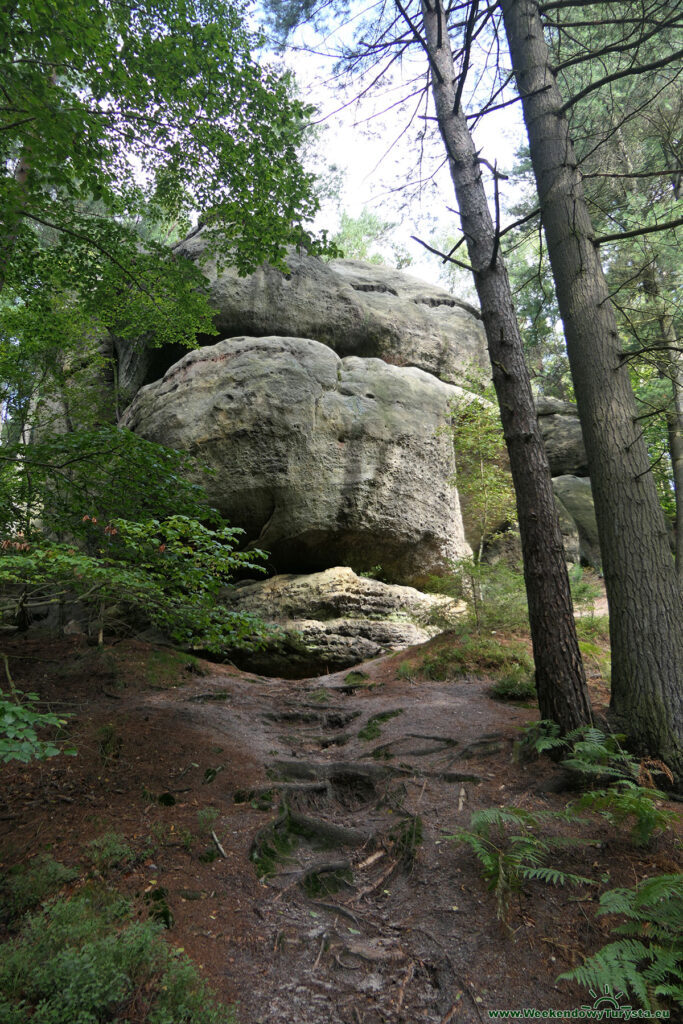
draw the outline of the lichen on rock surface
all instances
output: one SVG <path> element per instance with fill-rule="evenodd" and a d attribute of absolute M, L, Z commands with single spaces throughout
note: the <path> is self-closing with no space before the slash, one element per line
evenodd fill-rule
<path fill-rule="evenodd" d="M 142 388 L 121 422 L 145 438 L 190 452 L 214 472 L 205 482 L 211 503 L 234 525 L 245 529 L 249 543 L 269 551 L 271 572 L 313 572 L 344 564 L 363 572 L 379 564 L 387 581 L 418 585 L 470 551 L 464 536 L 457 491 L 451 484 L 455 468 L 452 441 L 439 429 L 446 423 L 453 387 L 416 368 L 392 366 L 379 359 L 340 358 L 329 347 L 311 339 L 278 337 L 240 337 L 188 353 L 157 382 Z"/>

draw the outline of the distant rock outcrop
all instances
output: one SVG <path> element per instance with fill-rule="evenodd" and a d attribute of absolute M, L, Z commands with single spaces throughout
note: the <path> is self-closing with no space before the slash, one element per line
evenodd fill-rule
<path fill-rule="evenodd" d="M 539 423 L 548 455 L 553 479 L 553 487 L 560 516 L 560 521 L 567 560 L 600 568 L 600 553 L 591 484 L 588 478 L 588 463 L 577 409 L 574 404 L 552 398 L 542 397 L 536 400 Z"/>
<path fill-rule="evenodd" d="M 121 422 L 144 436 L 191 452 L 216 473 L 208 485 L 210 499 L 231 522 L 246 529 L 250 544 L 269 550 L 271 571 L 309 573 L 345 563 L 362 572 L 380 564 L 386 579 L 415 584 L 446 569 L 449 561 L 468 553 L 457 493 L 450 483 L 454 471 L 452 445 L 438 430 L 447 420 L 447 401 L 471 364 L 489 367 L 485 336 L 479 313 L 447 292 L 392 268 L 348 260 L 325 261 L 302 252 L 290 251 L 288 274 L 264 265 L 246 278 L 208 256 L 206 229 L 199 229 L 176 246 L 176 252 L 197 262 L 204 269 L 216 328 L 227 341 L 199 338 L 206 346 L 189 355 L 174 348 L 154 349 L 146 342 L 116 342 L 120 395 L 133 403 Z M 587 483 L 561 483 L 556 487 L 567 559 L 599 564 L 586 455 L 575 405 L 543 396 L 536 403 L 553 478 Z"/>
<path fill-rule="evenodd" d="M 561 521 L 569 517 L 573 523 L 578 537 L 580 561 L 596 568 L 600 566 L 600 553 L 597 526 L 590 480 L 586 477 L 580 477 L 573 475 L 565 475 L 553 478 L 553 490 L 561 512 Z M 567 547 L 567 542 L 565 537 L 565 550 Z"/>
<path fill-rule="evenodd" d="M 410 587 L 391 585 L 356 575 L 349 567 L 335 567 L 326 571 L 310 575 L 281 575 L 262 581 L 240 585 L 226 594 L 225 602 L 229 609 L 259 616 L 279 628 L 264 650 L 252 652 L 236 651 L 227 654 L 242 668 L 271 675 L 299 678 L 328 671 L 337 671 L 391 650 L 399 650 L 426 641 L 457 620 L 465 606 L 461 603 L 440 595 L 426 595 Z"/>
<path fill-rule="evenodd" d="M 541 431 L 548 456 L 553 476 L 571 475 L 581 477 L 588 476 L 588 465 L 577 408 L 573 404 L 552 398 L 540 397 L 535 401 Z"/>
<path fill-rule="evenodd" d="M 342 564 L 363 572 L 379 565 L 386 580 L 414 585 L 445 569 L 449 561 L 467 554 L 457 492 L 450 482 L 455 468 L 452 440 L 438 429 L 447 422 L 448 402 L 457 389 L 418 369 L 392 366 L 378 359 L 341 358 L 319 341 L 281 337 L 245 338 L 232 338 L 185 355 L 157 382 L 141 389 L 121 423 L 148 439 L 190 452 L 215 473 L 205 483 L 211 501 L 232 524 L 244 528 L 252 545 L 269 551 L 271 568 L 277 572 L 313 572 Z"/>
<path fill-rule="evenodd" d="M 235 269 L 227 266 L 219 271 L 214 260 L 205 260 L 206 240 L 204 231 L 198 231 L 177 245 L 176 252 L 198 262 L 209 280 L 209 301 L 215 312 L 214 322 L 220 337 L 273 335 L 312 338 L 331 347 L 340 356 L 376 357 L 398 366 L 416 366 L 446 381 L 460 382 L 464 368 L 471 364 L 488 365 L 485 335 L 478 311 L 446 291 L 390 267 L 349 260 L 324 261 L 296 250 L 288 254 L 289 273 L 283 273 L 266 265 L 247 277 L 239 277 Z M 130 399 L 140 385 L 159 378 L 183 354 L 176 349 L 150 349 L 145 343 L 117 342 L 120 386 Z M 212 345 L 214 339 L 203 339 Z"/>

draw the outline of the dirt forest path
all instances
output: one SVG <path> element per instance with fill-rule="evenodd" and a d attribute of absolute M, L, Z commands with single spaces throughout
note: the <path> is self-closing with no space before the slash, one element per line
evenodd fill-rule
<path fill-rule="evenodd" d="M 529 808 L 561 807 L 557 768 L 548 761 L 518 766 L 511 756 L 520 726 L 537 716 L 532 708 L 504 705 L 490 698 L 491 680 L 472 677 L 433 683 L 412 675 L 410 655 L 379 658 L 354 670 L 295 682 L 248 675 L 228 667 L 189 662 L 151 688 L 150 653 L 131 644 L 109 659 L 83 654 L 79 672 L 64 670 L 64 659 L 44 651 L 32 664 L 34 677 L 73 714 L 72 735 L 80 755 L 11 770 L 0 804 L 0 847 L 7 866 L 46 848 L 64 863 L 86 863 L 89 841 L 115 831 L 140 855 L 129 863 L 99 865 L 105 879 L 138 902 L 142 912 L 165 910 L 171 944 L 185 948 L 224 999 L 237 1002 L 239 1024 L 380 1024 L 412 1022 L 480 1024 L 492 1009 L 581 1007 L 586 993 L 555 978 L 601 937 L 589 904 L 597 895 L 543 886 L 516 894 L 509 925 L 501 925 L 473 854 L 448 839 L 478 808 L 508 804 Z M 583 871 L 587 854 L 583 849 L 567 867 Z"/>

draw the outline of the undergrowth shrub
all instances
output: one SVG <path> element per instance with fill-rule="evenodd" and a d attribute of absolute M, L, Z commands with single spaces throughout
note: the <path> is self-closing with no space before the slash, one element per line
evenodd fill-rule
<path fill-rule="evenodd" d="M 597 641 L 608 642 L 610 638 L 609 629 L 609 616 L 590 615 L 578 617 L 576 621 L 576 630 L 579 640 L 593 643 Z"/>
<path fill-rule="evenodd" d="M 626 920 L 612 928 L 612 933 L 621 937 L 609 943 L 584 961 L 583 965 L 561 975 L 558 980 L 573 980 L 593 991 L 623 992 L 635 998 L 644 1009 L 652 1012 L 662 999 L 669 1000 L 679 1008 L 683 1008 L 683 876 L 679 874 L 666 874 L 647 879 L 632 889 L 616 889 L 605 892 L 600 899 L 599 915 L 620 915 Z"/>
<path fill-rule="evenodd" d="M 78 872 L 56 861 L 48 855 L 41 854 L 27 865 L 19 865 L 9 870 L 0 880 L 0 918 L 10 922 L 21 917 L 78 876 Z"/>
<path fill-rule="evenodd" d="M 108 832 L 101 836 L 90 841 L 87 846 L 90 858 L 95 869 L 103 875 L 107 874 L 112 870 L 125 867 L 134 864 L 137 858 L 135 852 L 120 833 Z"/>
<path fill-rule="evenodd" d="M 467 621 L 470 628 L 477 631 L 496 630 L 528 633 L 529 625 L 525 583 L 522 563 L 502 559 L 491 564 L 471 556 L 451 563 L 450 572 L 441 577 L 430 577 L 427 589 L 464 601 L 467 607 Z M 576 564 L 568 572 L 574 610 L 582 613 L 577 622 L 577 633 L 586 640 L 609 639 L 608 618 L 594 615 L 595 602 L 601 593 L 597 575 Z"/>
<path fill-rule="evenodd" d="M 524 666 L 520 664 L 514 666 L 511 670 L 501 677 L 491 690 L 491 695 L 500 701 L 521 702 L 533 701 L 536 696 L 536 688 L 533 674 Z"/>
<path fill-rule="evenodd" d="M 451 571 L 443 577 L 431 577 L 427 588 L 433 592 L 440 593 L 465 602 L 467 609 L 467 621 L 470 628 L 478 631 L 495 629 L 514 631 L 528 631 L 529 625 L 525 586 L 521 566 L 511 566 L 503 561 L 489 564 L 470 557 L 451 563 Z"/>
<path fill-rule="evenodd" d="M 598 644 L 581 638 L 580 631 L 577 629 L 579 648 L 586 668 L 592 662 L 606 683 L 611 683 L 611 651 Z M 576 626 L 583 620 L 579 619 Z"/>
<path fill-rule="evenodd" d="M 421 672 L 428 679 L 441 680 L 473 673 L 496 674 L 521 670 L 528 674 L 533 672 L 533 661 L 525 646 L 520 643 L 503 643 L 494 637 L 482 635 L 468 635 L 461 630 L 453 633 L 450 642 L 424 655 L 421 664 Z"/>
<path fill-rule="evenodd" d="M 153 922 L 130 922 L 130 908 L 124 900 L 93 890 L 70 899 L 57 899 L 27 921 L 16 939 L 3 945 L 3 956 L 0 965 L 0 1019 L 5 1024 L 91 1024 L 98 1022 L 133 1020 L 140 1024 L 235 1024 L 232 1010 L 219 1004 L 199 976 L 197 970 L 181 952 L 171 950 L 159 935 L 159 926 Z"/>
<path fill-rule="evenodd" d="M 596 603 L 602 592 L 597 573 L 578 564 L 574 564 L 569 569 L 568 573 L 572 598 L 575 609 L 588 614 L 588 619 L 593 616 Z"/>

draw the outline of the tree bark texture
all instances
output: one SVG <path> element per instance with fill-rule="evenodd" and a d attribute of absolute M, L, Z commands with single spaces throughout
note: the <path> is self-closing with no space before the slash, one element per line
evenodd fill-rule
<path fill-rule="evenodd" d="M 662 301 L 662 274 L 656 254 L 647 270 L 647 287 L 645 291 L 653 305 L 661 333 L 662 355 L 655 358 L 660 376 L 671 383 L 671 403 L 665 414 L 675 496 L 676 518 L 675 540 L 676 564 L 679 581 L 683 585 L 683 357 L 677 337 L 673 318 Z M 615 133 L 621 158 L 628 172 L 633 173 L 635 169 L 620 127 Z M 637 195 L 637 180 L 633 178 L 623 184 L 624 191 L 629 195 Z"/>
<path fill-rule="evenodd" d="M 681 781 L 683 776 L 683 604 L 668 541 L 665 521 L 658 499 L 625 362 L 621 360 L 617 326 L 597 248 L 561 97 L 550 63 L 536 0 L 500 0 L 514 70 L 521 97 L 546 237 L 590 470 L 609 607 L 612 654 L 612 717 L 640 752 L 661 757 Z"/>
<path fill-rule="evenodd" d="M 668 312 L 662 311 L 659 317 L 663 343 L 665 347 L 658 361 L 661 375 L 670 381 L 671 389 L 671 404 L 666 414 L 668 435 L 676 504 L 676 523 L 675 540 L 676 562 L 679 583 L 683 590 L 683 355 L 672 317 Z"/>
<path fill-rule="evenodd" d="M 447 17 L 439 0 L 421 0 L 426 47 L 429 55 L 432 89 L 439 125 L 447 153 L 483 318 L 517 502 L 536 675 L 536 685 L 542 717 L 557 721 L 565 732 L 591 721 L 591 708 L 577 638 L 564 551 L 546 451 L 541 437 L 506 270 L 497 249 L 495 232 L 482 179 L 482 169 L 463 113 L 458 104 L 453 57 L 447 30 Z"/>

